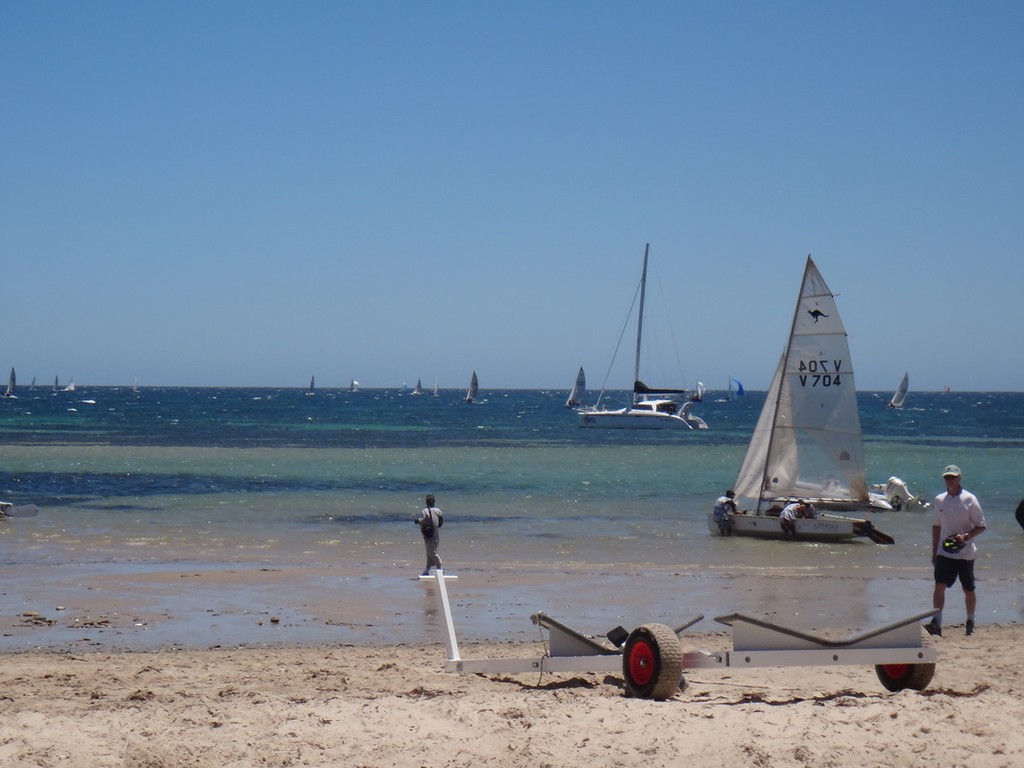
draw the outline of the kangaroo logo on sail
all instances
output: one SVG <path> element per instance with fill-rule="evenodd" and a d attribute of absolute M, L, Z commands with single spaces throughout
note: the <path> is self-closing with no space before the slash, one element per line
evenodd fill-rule
<path fill-rule="evenodd" d="M 798 368 L 799 374 L 799 380 L 802 387 L 825 387 L 840 386 L 843 360 L 812 359 L 810 360 L 800 360 Z"/>
<path fill-rule="evenodd" d="M 829 316 L 820 310 L 816 308 L 812 310 L 808 310 L 808 314 L 813 318 L 816 324 L 821 317 L 828 318 Z"/>

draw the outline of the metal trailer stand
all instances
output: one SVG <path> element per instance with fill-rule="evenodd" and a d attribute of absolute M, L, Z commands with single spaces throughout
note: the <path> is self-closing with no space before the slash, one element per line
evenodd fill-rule
<path fill-rule="evenodd" d="M 934 615 L 933 609 L 882 627 L 837 640 L 832 640 L 739 614 L 716 617 L 716 621 L 731 627 L 733 645 L 732 650 L 683 652 L 679 636 L 705 617 L 699 615 L 675 630 L 658 623 L 645 624 L 630 631 L 617 627 L 608 633 L 609 643 L 590 637 L 538 611 L 530 619 L 549 634 L 548 652 L 536 658 L 465 659 L 461 658 L 443 569 L 436 569 L 434 581 L 442 614 L 446 654 L 445 671 L 453 673 L 500 674 L 562 672 L 618 672 L 623 675 L 628 695 L 661 700 L 672 697 L 684 683 L 683 669 L 722 667 L 756 667 L 874 665 L 879 680 L 887 690 L 925 689 L 933 677 L 937 655 L 935 649 L 923 646 L 920 623 Z"/>

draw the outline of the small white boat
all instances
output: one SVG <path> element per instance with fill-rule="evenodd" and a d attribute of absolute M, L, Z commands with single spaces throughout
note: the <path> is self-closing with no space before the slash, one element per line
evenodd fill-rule
<path fill-rule="evenodd" d="M 580 406 L 586 389 L 586 378 L 582 365 L 579 370 L 573 386 L 565 404 L 569 408 L 576 408 Z"/>
<path fill-rule="evenodd" d="M 359 382 L 353 379 L 350 382 L 350 386 L 349 391 L 354 392 L 359 391 L 360 387 Z"/>
<path fill-rule="evenodd" d="M 903 407 L 907 394 L 909 386 L 909 374 L 905 373 L 897 389 L 888 404 L 889 408 L 899 409 Z"/>
<path fill-rule="evenodd" d="M 439 387 L 437 379 L 436 378 L 432 389 L 432 396 L 437 397 L 439 394 Z"/>
<path fill-rule="evenodd" d="M 308 387 L 305 393 L 307 396 L 311 396 L 315 395 L 315 376 L 316 375 L 312 376 Z"/>
<path fill-rule="evenodd" d="M 15 370 L 12 366 L 9 376 L 9 380 L 6 389 L 3 397 L 12 398 L 16 397 L 15 390 L 16 392 L 16 375 Z"/>
<path fill-rule="evenodd" d="M 420 378 L 418 379 L 416 384 L 411 394 L 414 395 L 423 395 L 423 390 Z"/>
<path fill-rule="evenodd" d="M 63 389 L 63 391 L 68 392 L 76 392 L 76 386 L 73 377 L 69 382 Z"/>
<path fill-rule="evenodd" d="M 465 399 L 466 403 L 471 403 L 476 399 L 478 392 L 478 378 L 477 373 L 473 371 Z"/>

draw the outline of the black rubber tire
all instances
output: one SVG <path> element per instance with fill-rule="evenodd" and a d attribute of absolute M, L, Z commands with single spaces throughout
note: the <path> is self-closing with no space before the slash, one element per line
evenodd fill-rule
<path fill-rule="evenodd" d="M 876 673 L 880 681 L 886 689 L 892 692 L 897 692 L 905 689 L 924 690 L 932 680 L 935 670 L 935 663 L 916 663 L 914 664 L 894 664 L 886 665 L 880 664 L 875 667 Z"/>
<path fill-rule="evenodd" d="M 636 628 L 629 634 L 623 649 L 623 672 L 627 694 L 636 697 L 663 700 L 670 698 L 679 690 L 682 677 L 683 660 L 681 647 L 678 638 L 672 629 L 663 624 L 651 623 Z"/>

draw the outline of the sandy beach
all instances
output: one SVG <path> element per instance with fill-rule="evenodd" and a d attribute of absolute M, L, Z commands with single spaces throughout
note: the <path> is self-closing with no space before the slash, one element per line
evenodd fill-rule
<path fill-rule="evenodd" d="M 602 766 L 653 764 L 795 766 L 1016 766 L 1024 759 L 1024 702 L 1018 627 L 986 626 L 968 639 L 960 627 L 948 627 L 945 637 L 935 640 L 940 656 L 935 677 L 926 691 L 885 692 L 870 667 L 692 670 L 684 690 L 665 702 L 627 698 L 618 674 L 486 676 L 445 673 L 441 646 L 258 648 L 144 652 L 16 653 L 4 655 L 0 704 L 0 763 L 10 766 L 118 766 L 155 768 L 193 766 Z M 464 646 L 462 656 L 532 655 L 541 651 L 539 643 Z M 689 638 L 700 647 L 726 647 L 728 636 L 717 634 Z"/>
<path fill-rule="evenodd" d="M 405 604 L 367 594 L 364 601 L 309 594 L 278 615 L 272 586 L 283 574 L 261 570 L 94 577 L 62 594 L 75 602 L 44 611 L 5 612 L 3 630 L 7 646 L 0 675 L 0 764 L 7 766 L 147 767 L 226 766 L 608 766 L 652 764 L 794 766 L 1017 766 L 1024 760 L 1024 705 L 1020 624 L 983 624 L 968 638 L 952 601 L 944 638 L 923 637 L 939 654 L 935 676 L 925 691 L 886 692 L 872 666 L 684 669 L 686 686 L 666 702 L 627 698 L 621 673 L 478 675 L 447 673 L 437 616 L 435 585 L 402 582 Z M 538 658 L 545 649 L 523 603 L 499 607 L 469 572 L 453 584 L 457 615 L 501 612 L 517 619 L 524 639 L 480 643 L 478 632 L 460 636 L 461 658 Z M 723 626 L 707 620 L 682 636 L 683 651 L 729 651 L 732 640 Z M 414 625 L 426 636 L 423 642 L 385 643 L 371 629 L 375 624 Z M 293 573 L 283 595 L 298 595 L 294 579 L 324 580 L 324 573 Z M 613 602 L 614 591 L 591 590 L 591 600 Z M 154 600 L 171 589 L 176 595 L 155 613 Z M 341 637 L 375 638 L 363 643 L 346 643 Z M 62 595 L 51 582 L 47 598 Z M 576 615 L 561 616 L 576 627 Z"/>

